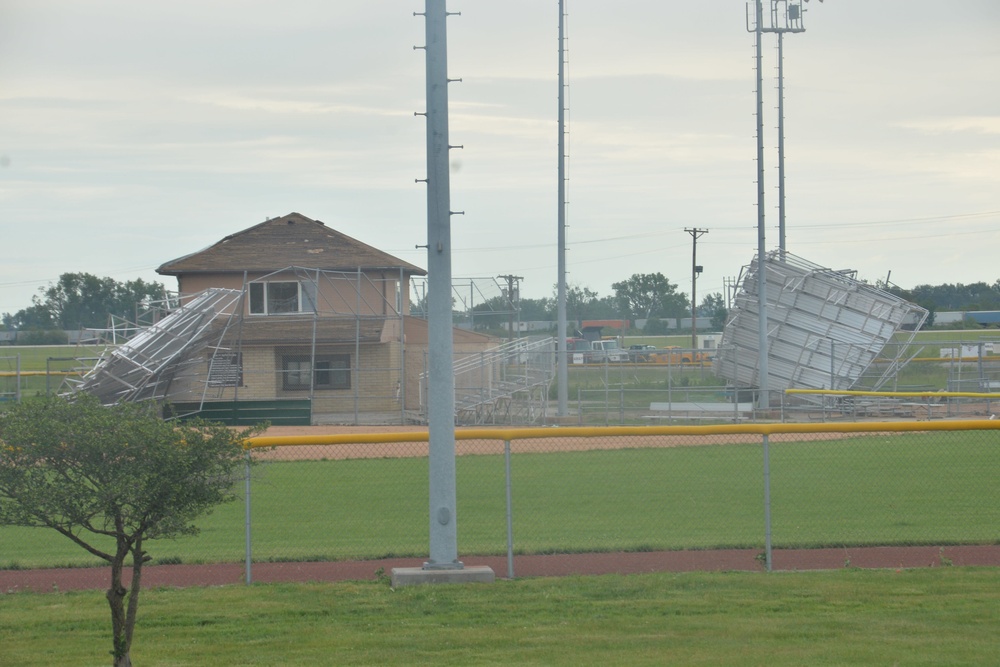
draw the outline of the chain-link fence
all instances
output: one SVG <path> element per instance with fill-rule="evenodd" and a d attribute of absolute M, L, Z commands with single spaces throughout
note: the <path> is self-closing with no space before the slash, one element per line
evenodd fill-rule
<path fill-rule="evenodd" d="M 968 422 L 760 425 L 681 427 L 538 429 L 458 432 L 457 449 L 459 547 L 463 554 L 524 554 L 738 548 L 761 549 L 770 564 L 770 549 L 842 546 L 994 544 L 1000 539 L 1000 423 Z M 354 443 L 338 435 L 339 444 L 279 447 L 261 455 L 268 461 L 251 482 L 253 505 L 254 560 L 317 558 L 362 558 L 425 555 L 427 538 L 426 442 Z M 275 540 L 273 535 L 290 531 L 301 537 Z M 509 484 L 511 503 L 505 501 Z"/>
<path fill-rule="evenodd" d="M 80 378 L 98 357 L 95 356 L 49 356 L 44 352 L 45 348 L 33 348 L 31 353 L 23 353 L 16 347 L 17 351 L 0 354 L 0 402 L 19 402 L 24 399 L 61 392 L 67 388 L 65 384 L 68 378 Z M 91 353 L 98 354 L 99 350 Z"/>
<path fill-rule="evenodd" d="M 591 428 L 459 430 L 456 434 L 458 548 L 463 559 L 480 555 L 508 556 L 512 575 L 520 555 L 628 551 L 756 549 L 769 566 L 771 549 L 922 545 L 991 545 L 1000 543 L 1000 420 L 942 421 L 927 422 L 776 424 Z M 230 503 L 198 521 L 200 536 L 147 545 L 156 563 L 258 562 L 426 557 L 429 544 L 427 434 L 423 432 L 288 437 L 280 446 L 252 450 L 258 465 L 248 466 L 244 502 Z M 0 567 L 35 567 L 82 563 L 83 552 L 53 531 L 2 528 Z"/>
<path fill-rule="evenodd" d="M 814 384 L 793 382 L 794 390 L 857 390 L 899 393 L 876 398 L 831 394 L 824 396 L 770 392 L 770 408 L 763 414 L 756 408 L 756 388 L 730 385 L 716 373 L 711 351 L 674 347 L 622 351 L 618 361 L 575 353 L 568 370 L 566 414 L 559 414 L 555 340 L 544 336 L 515 339 L 502 345 L 485 347 L 483 340 L 456 342 L 455 359 L 456 423 L 464 425 L 567 425 L 594 426 L 833 420 L 990 417 L 1000 401 L 1000 342 L 980 337 L 965 340 L 950 332 L 927 332 L 926 342 L 887 345 L 862 376 L 849 382 L 837 364 L 813 377 Z M 240 354 L 215 354 L 210 363 L 197 365 L 197 401 L 174 401 L 168 414 L 180 415 L 199 410 L 214 420 L 239 411 L 249 416 L 241 424 L 265 414 L 273 423 L 374 424 L 426 423 L 426 346 L 417 345 L 419 327 L 412 321 L 406 350 L 399 341 L 366 345 L 346 343 L 314 349 L 312 345 L 257 347 L 247 344 Z M 0 357 L 0 402 L 67 390 L 63 382 L 78 378 L 95 363 L 97 357 L 47 357 L 34 354 L 26 360 L 13 351 Z M 268 326 L 304 326 L 302 318 L 268 317 Z M 364 329 L 361 320 L 337 320 L 339 327 L 353 336 Z M 372 336 L 390 320 L 364 320 Z M 204 401 L 223 411 L 207 411 Z M 89 355 L 99 354 L 100 349 L 86 349 Z"/>
<path fill-rule="evenodd" d="M 1000 392 L 950 392 L 935 390 L 870 392 L 864 391 L 788 390 L 784 392 L 771 392 L 769 408 L 761 410 L 757 405 L 757 392 L 753 390 L 734 391 L 730 388 L 692 385 L 662 388 L 637 386 L 626 384 L 609 384 L 603 387 L 577 390 L 570 420 L 579 425 L 608 426 L 614 425 L 728 423 L 753 422 L 759 420 L 793 423 L 800 422 L 854 421 L 870 419 L 963 419 L 988 418 L 1000 411 Z"/>
<path fill-rule="evenodd" d="M 21 398 L 22 386 L 20 355 L 0 355 L 0 403 L 7 401 L 19 402 Z"/>
<path fill-rule="evenodd" d="M 668 363 L 635 362 L 574 365 L 569 368 L 569 414 L 559 422 L 593 426 L 754 422 L 758 420 L 790 422 L 883 419 L 979 418 L 994 415 L 1000 405 L 1000 356 L 994 355 L 992 343 L 981 341 L 974 345 L 944 341 L 933 344 L 892 351 L 892 358 L 904 361 L 877 360 L 851 389 L 882 394 L 878 396 L 827 392 L 828 386 L 806 392 L 770 391 L 770 407 L 762 412 L 757 406 L 758 391 L 752 387 L 733 388 L 715 375 L 711 361 Z M 828 384 L 846 391 L 847 387 L 833 371 Z M 554 401 L 549 401 L 548 412 L 554 414 Z M 554 396 L 554 385 L 549 393 Z"/>

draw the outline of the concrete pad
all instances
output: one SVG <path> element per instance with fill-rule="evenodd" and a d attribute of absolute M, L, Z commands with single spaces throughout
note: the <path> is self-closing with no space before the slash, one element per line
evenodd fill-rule
<path fill-rule="evenodd" d="M 485 566 L 468 566 L 461 569 L 425 569 L 417 567 L 401 568 L 391 568 L 391 584 L 394 588 L 411 585 L 461 583 L 493 583 L 495 579 L 495 574 L 492 568 Z"/>

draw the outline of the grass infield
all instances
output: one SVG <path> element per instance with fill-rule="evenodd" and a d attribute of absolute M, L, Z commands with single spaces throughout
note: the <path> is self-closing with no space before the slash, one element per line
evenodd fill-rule
<path fill-rule="evenodd" d="M 514 540 L 516 553 L 729 548 L 764 548 L 762 447 L 757 443 L 682 447 L 515 454 L 512 461 Z M 996 482 L 1000 451 L 989 431 L 892 435 L 876 434 L 839 440 L 771 443 L 771 499 L 774 547 L 985 544 L 1000 543 L 1000 486 Z M 254 469 L 251 507 L 253 560 L 333 560 L 426 555 L 428 535 L 427 464 L 426 458 L 371 459 L 270 462 Z M 459 549 L 462 556 L 506 553 L 504 462 L 499 455 L 468 455 L 457 459 Z M 198 520 L 202 534 L 192 538 L 146 544 L 156 563 L 238 562 L 244 559 L 244 503 L 235 501 Z M 52 530 L 3 527 L 0 531 L 0 568 L 23 568 L 103 564 Z"/>
<path fill-rule="evenodd" d="M 180 667 L 199 665 L 570 665 L 768 665 L 773 667 L 811 665 L 983 665 L 996 663 L 997 611 L 1000 606 L 1000 569 L 932 568 L 913 570 L 847 570 L 801 573 L 697 573 L 525 579 L 485 585 L 424 586 L 392 590 L 385 581 L 326 584 L 292 584 L 144 590 L 131 658 L 139 665 Z M 107 607 L 102 591 L 0 595 L 0 664 L 53 667 L 108 664 L 110 637 Z"/>

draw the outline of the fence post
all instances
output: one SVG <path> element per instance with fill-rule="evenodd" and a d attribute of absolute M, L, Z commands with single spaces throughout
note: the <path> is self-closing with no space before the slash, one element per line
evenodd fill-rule
<path fill-rule="evenodd" d="M 625 405 L 624 396 L 625 392 L 624 385 L 624 379 L 620 377 L 619 405 L 619 425 L 625 425 Z"/>
<path fill-rule="evenodd" d="M 578 386 L 577 406 L 578 412 L 578 425 L 583 426 L 583 419 L 582 396 L 582 389 Z"/>
<path fill-rule="evenodd" d="M 511 442 L 508 438 L 504 443 L 505 469 L 506 483 L 506 510 L 507 532 L 507 575 L 509 579 L 514 579 L 513 542 L 512 488 L 511 459 Z"/>
<path fill-rule="evenodd" d="M 245 580 L 246 584 L 252 584 L 251 567 L 252 560 L 251 549 L 251 473 L 250 475 L 251 453 L 248 448 L 245 455 L 244 479 L 245 485 Z"/>
<path fill-rule="evenodd" d="M 671 363 L 673 354 L 668 351 L 667 358 L 667 398 L 669 422 L 673 424 L 672 405 L 672 368 Z"/>
<path fill-rule="evenodd" d="M 765 528 L 765 565 L 767 573 L 772 571 L 772 541 L 771 518 L 770 487 L 769 437 L 766 433 L 762 435 L 763 447 L 764 518 Z"/>
<path fill-rule="evenodd" d="M 605 355 L 604 364 L 604 371 L 605 415 L 605 426 L 610 426 L 609 403 L 609 387 L 608 360 Z"/>

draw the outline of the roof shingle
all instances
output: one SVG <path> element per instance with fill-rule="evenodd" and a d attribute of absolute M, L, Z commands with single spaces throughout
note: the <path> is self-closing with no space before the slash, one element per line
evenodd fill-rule
<path fill-rule="evenodd" d="M 164 263 L 156 271 L 162 275 L 178 275 L 188 273 L 268 272 L 294 266 L 333 271 L 376 270 L 382 269 L 401 270 L 410 275 L 426 275 L 426 271 L 326 226 L 320 222 L 294 212 L 287 215 L 269 220 L 226 237 L 208 248 Z"/>

